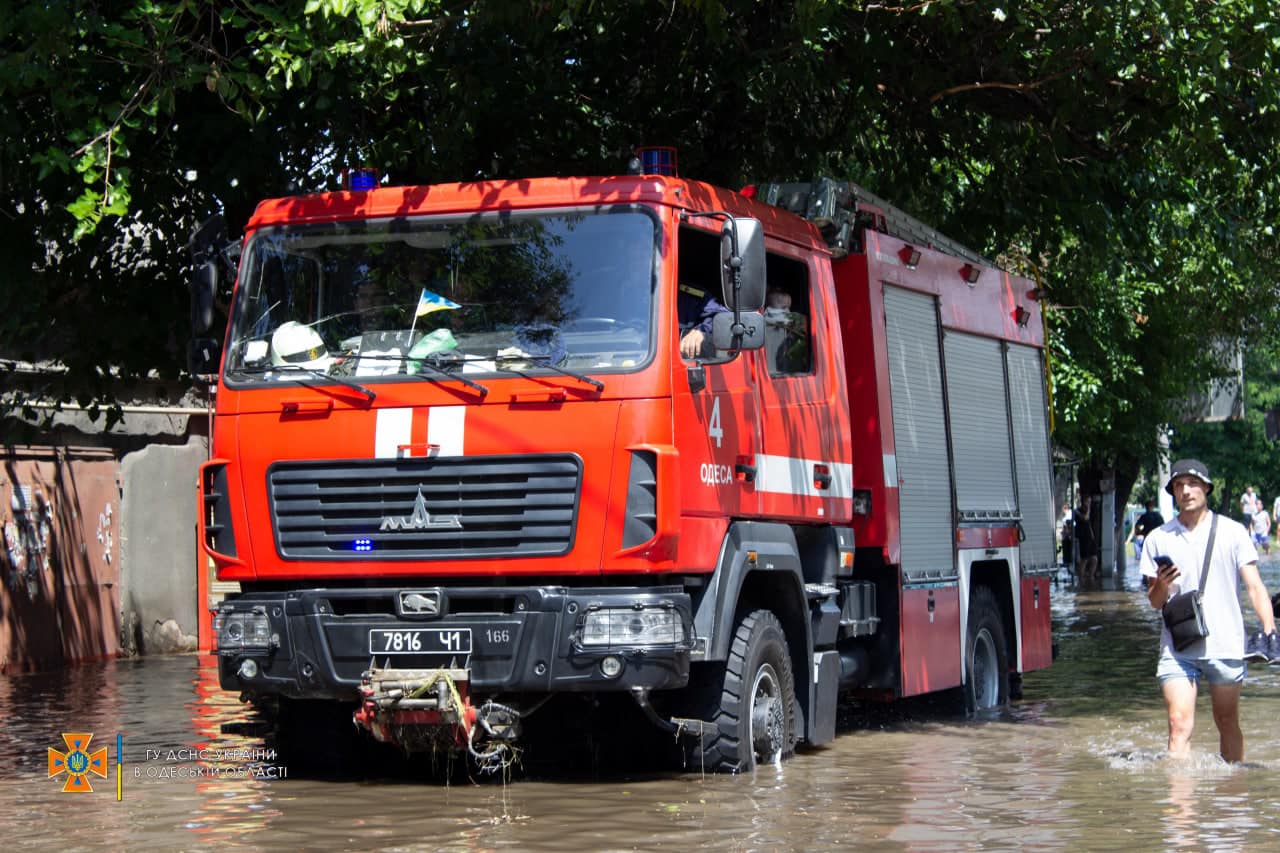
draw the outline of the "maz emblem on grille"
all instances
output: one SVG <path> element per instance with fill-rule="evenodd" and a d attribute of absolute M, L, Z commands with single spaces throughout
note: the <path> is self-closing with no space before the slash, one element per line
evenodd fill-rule
<path fill-rule="evenodd" d="M 462 524 L 458 515 L 444 515 L 432 516 L 427 510 L 424 496 L 419 486 L 411 515 L 407 516 L 384 516 L 381 521 L 379 531 L 442 529 L 462 529 Z"/>
<path fill-rule="evenodd" d="M 427 615 L 432 616 L 440 614 L 441 606 L 441 594 L 437 591 L 423 591 L 421 592 L 401 592 L 399 596 L 401 613 L 405 615 Z"/>

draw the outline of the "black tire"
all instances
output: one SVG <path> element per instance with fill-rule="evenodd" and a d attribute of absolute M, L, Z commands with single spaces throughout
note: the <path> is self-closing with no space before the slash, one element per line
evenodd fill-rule
<path fill-rule="evenodd" d="M 760 764 L 791 757 L 797 740 L 795 684 L 786 637 L 776 617 L 765 609 L 747 614 L 737 625 L 726 664 L 709 671 L 704 695 L 709 699 L 699 717 L 711 724 L 700 740 L 696 737 L 689 737 L 686 764 L 690 769 L 730 773 L 750 770 Z"/>
<path fill-rule="evenodd" d="M 965 683 L 963 689 L 966 713 L 974 714 L 1004 707 L 1009 699 L 1010 683 L 1006 637 L 998 603 L 994 593 L 986 586 L 977 586 L 972 590 L 969 607 L 965 656 Z"/>

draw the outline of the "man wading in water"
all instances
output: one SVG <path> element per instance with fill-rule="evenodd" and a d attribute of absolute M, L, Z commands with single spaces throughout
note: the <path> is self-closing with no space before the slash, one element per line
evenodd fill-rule
<path fill-rule="evenodd" d="M 1228 762 L 1243 761 L 1244 739 L 1239 723 L 1239 698 L 1245 674 L 1244 633 L 1238 590 L 1241 579 L 1270 646 L 1278 646 L 1271 603 L 1257 569 L 1257 552 L 1249 532 L 1239 523 L 1219 515 L 1203 595 L 1203 608 L 1209 636 L 1175 652 L 1168 629 L 1162 625 L 1161 644 L 1157 673 L 1168 714 L 1168 752 L 1171 758 L 1189 755 L 1199 678 L 1203 677 L 1209 685 L 1214 720 L 1219 733 L 1221 756 Z M 1150 580 L 1148 599 L 1158 611 L 1171 596 L 1199 588 L 1214 515 L 1207 507 L 1207 496 L 1214 490 L 1207 466 L 1196 460 L 1177 460 L 1166 488 L 1180 511 L 1175 518 L 1149 534 L 1141 556 L 1141 574 Z M 1168 557 L 1171 562 L 1157 568 L 1158 557 Z"/>

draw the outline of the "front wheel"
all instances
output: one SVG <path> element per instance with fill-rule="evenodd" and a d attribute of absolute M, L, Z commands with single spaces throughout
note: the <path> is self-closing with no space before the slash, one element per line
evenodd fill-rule
<path fill-rule="evenodd" d="M 795 685 L 786 637 L 776 617 L 768 610 L 756 610 L 744 617 L 737 626 L 727 662 L 714 670 L 707 686 L 711 702 L 703 718 L 711 724 L 701 739 L 694 738 L 688 757 L 690 766 L 717 772 L 737 772 L 789 757 L 793 753 L 797 739 Z"/>
<path fill-rule="evenodd" d="M 994 594 L 987 586 L 974 587 L 970 600 L 965 657 L 966 671 L 964 690 L 966 712 L 971 714 L 1004 706 L 1009 699 L 1009 674 L 1007 645 L 998 603 Z"/>

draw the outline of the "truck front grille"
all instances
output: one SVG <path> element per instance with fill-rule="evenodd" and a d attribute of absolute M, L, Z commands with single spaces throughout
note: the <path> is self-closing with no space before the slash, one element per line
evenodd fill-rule
<path fill-rule="evenodd" d="M 538 456 L 501 456 L 281 462 L 269 467 L 267 483 L 277 549 L 283 559 L 394 560 L 553 556 L 567 553 L 572 549 L 581 479 L 581 459 L 567 454 Z"/>

